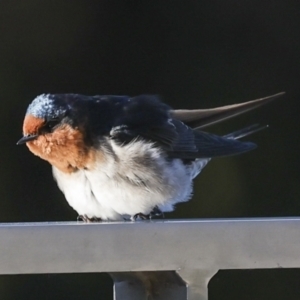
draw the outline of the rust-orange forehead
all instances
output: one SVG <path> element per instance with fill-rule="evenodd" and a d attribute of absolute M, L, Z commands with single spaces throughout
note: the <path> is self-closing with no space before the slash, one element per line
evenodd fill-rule
<path fill-rule="evenodd" d="M 45 124 L 45 120 L 41 118 L 38 118 L 30 114 L 28 114 L 27 116 L 26 114 L 23 124 L 23 131 L 24 135 L 32 134 L 36 134 L 41 127 Z"/>

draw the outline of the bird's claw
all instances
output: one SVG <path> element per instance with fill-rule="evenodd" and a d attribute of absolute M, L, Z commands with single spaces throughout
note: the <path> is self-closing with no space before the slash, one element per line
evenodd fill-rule
<path fill-rule="evenodd" d="M 151 211 L 149 215 L 146 215 L 142 213 L 138 213 L 131 217 L 132 222 L 133 221 L 136 221 L 139 217 L 142 220 L 150 220 L 154 217 L 160 216 L 164 217 L 164 215 L 162 211 L 161 211 L 156 205 L 152 211 Z"/>
<path fill-rule="evenodd" d="M 150 215 L 150 219 L 153 217 L 163 217 L 164 219 L 164 213 L 157 207 L 159 206 L 155 206 L 152 211 L 151 210 L 149 217 Z"/>
<path fill-rule="evenodd" d="M 91 217 L 91 218 L 86 215 L 80 215 L 77 217 L 77 221 L 81 221 L 85 223 L 92 223 L 101 222 L 102 220 L 101 218 L 93 217 Z"/>
<path fill-rule="evenodd" d="M 150 215 L 146 215 L 142 213 L 138 213 L 133 216 L 131 218 L 132 221 L 135 221 L 139 218 L 143 220 L 148 220 L 150 219 Z"/>

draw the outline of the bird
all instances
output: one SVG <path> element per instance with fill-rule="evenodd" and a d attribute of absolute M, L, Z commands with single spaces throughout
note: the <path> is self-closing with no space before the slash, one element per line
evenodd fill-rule
<path fill-rule="evenodd" d="M 40 94 L 28 105 L 23 124 L 23 136 L 16 145 L 26 144 L 30 151 L 52 165 L 53 176 L 69 204 L 78 214 L 78 220 L 85 222 L 92 222 L 147 219 L 173 211 L 177 203 L 188 201 L 192 195 L 194 179 L 212 158 L 240 154 L 254 149 L 257 144 L 238 140 L 265 127 L 253 125 L 224 136 L 220 136 L 201 130 L 206 127 L 238 115 L 268 103 L 285 94 L 281 92 L 274 95 L 242 103 L 207 109 L 173 109 L 154 95 L 125 96 L 105 95 L 88 96 L 79 94 Z"/>

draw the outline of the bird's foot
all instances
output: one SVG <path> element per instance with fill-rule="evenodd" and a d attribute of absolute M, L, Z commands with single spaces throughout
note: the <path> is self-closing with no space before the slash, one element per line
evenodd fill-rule
<path fill-rule="evenodd" d="M 146 215 L 142 213 L 135 214 L 135 215 L 131 217 L 132 222 L 133 221 L 135 221 L 139 218 L 143 220 L 150 220 L 154 217 L 156 217 L 160 216 L 164 217 L 164 215 L 162 211 L 157 207 L 159 206 L 155 206 L 153 210 L 151 211 L 149 215 Z"/>
<path fill-rule="evenodd" d="M 151 211 L 149 216 L 150 218 L 150 219 L 154 217 L 163 217 L 164 219 L 164 213 L 157 207 L 159 206 L 155 206 L 153 210 Z"/>
<path fill-rule="evenodd" d="M 77 217 L 77 221 L 82 221 L 86 223 L 92 223 L 101 222 L 102 220 L 101 218 L 93 217 L 91 217 L 91 218 L 86 215 L 80 215 Z"/>
<path fill-rule="evenodd" d="M 133 216 L 131 218 L 132 221 L 135 221 L 139 218 L 143 220 L 148 220 L 150 219 L 150 215 L 146 215 L 142 213 L 138 213 Z"/>

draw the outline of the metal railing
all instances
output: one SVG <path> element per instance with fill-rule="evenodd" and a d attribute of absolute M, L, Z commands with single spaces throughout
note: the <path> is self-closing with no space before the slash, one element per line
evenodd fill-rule
<path fill-rule="evenodd" d="M 207 299 L 207 284 L 214 274 L 221 269 L 239 269 L 300 268 L 300 218 L 269 218 L 265 219 L 168 220 L 133 222 L 116 222 L 92 224 L 70 223 L 16 223 L 0 225 L 0 274 L 80 273 L 99 272 L 109 272 L 114 280 L 114 300 L 152 299 L 158 300 L 179 300 L 183 299 L 196 300 L 202 300 Z"/>

